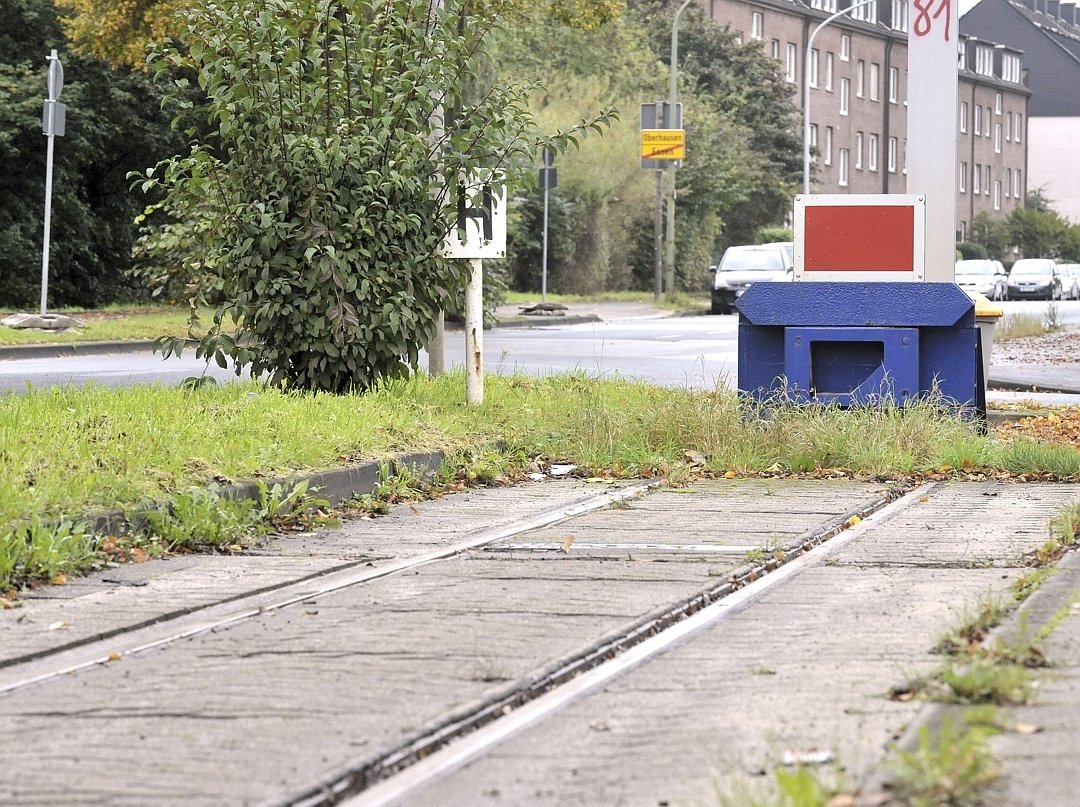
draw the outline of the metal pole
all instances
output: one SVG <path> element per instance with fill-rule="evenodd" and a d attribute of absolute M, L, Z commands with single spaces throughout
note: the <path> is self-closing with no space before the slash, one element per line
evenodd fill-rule
<path fill-rule="evenodd" d="M 467 380 L 467 401 L 469 405 L 483 405 L 484 396 L 483 351 L 482 343 L 483 319 L 482 259 L 470 259 L 470 274 L 466 290 L 465 303 L 465 353 Z"/>
<path fill-rule="evenodd" d="M 662 267 L 663 245 L 663 180 L 664 174 L 662 170 L 656 170 L 656 206 L 654 220 L 654 300 L 659 302 L 662 295 Z"/>
<path fill-rule="evenodd" d="M 666 264 L 666 290 L 669 297 L 674 296 L 675 256 L 675 216 L 676 172 L 673 160 L 667 167 L 668 183 Z M 693 0 L 684 0 L 674 15 L 672 27 L 669 88 L 669 108 L 670 122 L 674 123 L 677 106 L 678 37 L 678 28 L 681 15 Z"/>
<path fill-rule="evenodd" d="M 426 346 L 428 361 L 428 374 L 433 377 L 445 374 L 445 313 L 441 308 L 437 316 L 434 335 Z M 441 104 L 435 106 L 432 113 L 430 138 L 433 143 L 438 144 L 445 138 L 445 128 L 444 109 Z M 442 23 L 437 19 L 443 8 L 443 0 L 429 0 L 429 14 L 433 19 L 432 36 L 436 33 L 436 26 Z"/>
<path fill-rule="evenodd" d="M 549 211 L 549 191 L 547 178 L 549 175 L 545 173 L 544 199 L 543 222 L 542 265 L 541 302 L 546 304 L 547 284 L 548 256 L 548 233 Z"/>
<path fill-rule="evenodd" d="M 47 303 L 51 226 L 51 201 L 53 178 L 54 145 L 55 137 L 51 132 L 47 138 L 47 153 L 45 191 L 44 226 L 41 282 L 40 315 L 45 316 L 47 312 Z"/>
<path fill-rule="evenodd" d="M 811 154 L 810 133 L 811 129 L 810 112 L 810 86 L 809 81 L 812 46 L 817 34 L 825 27 L 836 19 L 853 11 L 858 8 L 878 1 L 876 0 L 858 0 L 849 7 L 831 15 L 815 27 L 806 44 L 804 56 L 803 87 L 804 91 L 803 99 L 804 107 L 803 134 L 803 193 L 808 195 L 810 191 L 810 160 Z"/>

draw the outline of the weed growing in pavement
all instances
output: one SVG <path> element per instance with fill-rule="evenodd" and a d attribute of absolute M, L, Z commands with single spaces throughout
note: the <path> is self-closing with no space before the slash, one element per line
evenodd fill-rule
<path fill-rule="evenodd" d="M 267 528 L 253 500 L 233 500 L 222 497 L 215 489 L 195 486 L 175 497 L 168 507 L 146 512 L 147 533 L 153 543 L 160 545 L 166 551 L 206 547 L 219 548 L 239 544 Z"/>
<path fill-rule="evenodd" d="M 827 807 L 831 804 L 854 804 L 845 797 L 851 791 L 841 781 L 840 775 L 833 769 L 826 771 L 805 766 L 798 766 L 788 769 L 776 768 L 770 781 L 753 782 L 744 775 L 734 775 L 723 777 L 714 782 L 715 800 L 717 807 Z"/>
<path fill-rule="evenodd" d="M 1044 320 L 1047 331 L 1056 331 L 1061 329 L 1062 325 L 1060 315 L 1060 309 L 1057 301 L 1049 301 L 1045 311 Z"/>
<path fill-rule="evenodd" d="M 94 557 L 94 539 L 86 523 L 61 520 L 52 524 L 35 514 L 6 534 L 0 534 L 0 591 L 6 590 L 16 581 L 37 579 L 46 580 L 75 572 L 89 565 Z"/>
<path fill-rule="evenodd" d="M 959 624 L 942 635 L 934 647 L 932 652 L 952 656 L 965 655 L 975 651 L 982 643 L 991 629 L 1001 623 L 1009 612 L 1009 608 L 1000 596 L 988 594 L 979 597 L 974 606 L 966 606 L 961 610 Z"/>
<path fill-rule="evenodd" d="M 936 731 L 927 726 L 920 727 L 916 748 L 909 750 L 895 750 L 888 766 L 891 776 L 889 785 L 895 801 L 908 807 L 972 806 L 980 804 L 982 791 L 1000 776 L 1000 769 L 988 747 L 988 739 L 998 732 L 997 720 L 987 720 L 994 714 L 981 710 L 966 710 L 958 717 L 948 714 Z"/>
<path fill-rule="evenodd" d="M 933 693 L 934 699 L 944 703 L 1014 705 L 1020 705 L 1027 702 L 1031 689 L 1031 678 L 1029 670 L 1022 665 L 1001 661 L 995 657 L 987 655 L 978 655 L 962 665 L 948 665 L 938 673 L 937 682 L 942 686 Z"/>

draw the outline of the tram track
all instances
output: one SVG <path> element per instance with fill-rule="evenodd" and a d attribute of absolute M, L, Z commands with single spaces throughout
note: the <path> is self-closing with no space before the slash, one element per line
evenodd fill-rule
<path fill-rule="evenodd" d="M 939 483 L 930 483 L 913 490 L 893 489 L 802 534 L 780 555 L 740 567 L 732 575 L 676 603 L 654 611 L 572 655 L 552 663 L 481 702 L 471 704 L 406 736 L 400 743 L 351 762 L 285 797 L 265 802 L 266 807 L 316 807 L 345 803 L 365 807 L 378 807 L 400 802 L 408 793 L 457 768 L 511 736 L 603 686 L 620 675 L 683 642 L 715 622 L 742 609 L 776 585 L 816 563 L 932 491 Z M 538 549 L 541 545 L 521 544 L 509 548 Z M 506 545 L 494 551 L 508 551 Z"/>
<path fill-rule="evenodd" d="M 395 560 L 373 568 L 369 559 L 342 564 L 314 575 L 306 575 L 256 590 L 111 631 L 84 641 L 0 661 L 0 697 L 65 676 L 165 647 L 189 638 L 223 629 L 329 594 L 437 563 L 538 528 L 549 526 L 643 495 L 659 487 L 659 481 L 649 481 L 589 496 L 490 528 L 482 528 L 463 540 L 441 549 Z"/>

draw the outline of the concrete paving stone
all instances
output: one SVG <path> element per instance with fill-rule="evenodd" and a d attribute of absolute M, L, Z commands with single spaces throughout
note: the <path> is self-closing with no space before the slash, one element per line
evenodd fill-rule
<path fill-rule="evenodd" d="M 988 593 L 1005 592 L 1012 576 L 997 568 L 950 562 L 970 556 L 964 549 L 941 550 L 942 537 L 924 528 L 922 507 L 932 505 L 954 513 L 956 499 L 981 501 L 976 513 L 955 518 L 959 523 L 975 516 L 996 526 L 989 542 L 1006 551 L 1034 549 L 1043 538 L 1041 531 L 1024 529 L 1029 521 L 1043 522 L 1078 490 L 1054 485 L 1011 486 L 984 498 L 985 486 L 951 482 L 932 491 L 926 504 L 914 504 L 870 530 L 836 554 L 836 563 L 823 563 L 783 583 L 750 606 L 674 650 L 608 684 L 601 692 L 571 704 L 552 718 L 521 733 L 457 771 L 401 799 L 409 805 L 604 804 L 612 805 L 717 804 L 727 775 L 750 776 L 778 768 L 783 750 L 830 750 L 853 783 L 874 769 L 888 746 L 917 714 L 919 704 L 888 701 L 884 696 L 890 686 L 937 667 L 941 659 L 930 652 L 940 635 L 956 622 L 956 609 Z M 934 562 L 896 563 L 902 544 L 911 559 L 934 558 Z M 896 554 L 881 549 L 885 538 L 896 545 Z M 1028 542 L 1003 537 L 1020 531 Z"/>
<path fill-rule="evenodd" d="M 20 740 L 19 746 L 0 746 L 0 803 L 168 803 L 160 794 L 184 793 L 184 804 L 250 803 L 286 794 L 345 762 L 397 743 L 408 733 L 463 706 L 514 687 L 514 682 L 583 649 L 639 618 L 703 588 L 722 565 L 577 559 L 572 551 L 556 563 L 521 558 L 512 563 L 479 551 L 313 599 L 296 607 L 263 615 L 231 627 L 0 697 L 0 718 Z M 815 507 L 835 506 L 832 518 L 873 497 L 877 487 L 852 483 L 821 486 Z M 657 493 L 659 506 L 671 522 L 700 523 L 693 496 L 680 495 L 675 510 Z M 719 483 L 703 487 L 703 502 L 730 494 L 749 495 L 753 485 Z M 641 516 L 636 531 L 654 533 L 650 496 L 634 504 Z M 592 527 L 614 511 L 595 511 L 574 522 L 585 541 Z M 765 496 L 771 506 L 777 514 L 792 509 L 784 496 Z M 213 794 L 200 785 L 184 790 L 190 782 L 215 784 Z M 806 525 L 822 519 L 808 514 Z"/>

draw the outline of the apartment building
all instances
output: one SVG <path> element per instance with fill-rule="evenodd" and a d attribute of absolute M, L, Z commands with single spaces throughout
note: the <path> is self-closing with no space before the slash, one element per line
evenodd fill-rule
<path fill-rule="evenodd" d="M 811 191 L 818 193 L 906 193 L 907 0 L 878 0 L 855 8 L 814 33 L 825 17 L 856 4 L 857 0 L 699 0 L 713 20 L 734 30 L 744 42 L 756 41 L 778 61 L 801 106 L 806 81 L 810 88 L 810 137 L 813 153 Z M 1024 84 L 1021 51 L 960 35 L 958 50 L 959 86 L 957 125 L 956 238 L 966 241 L 974 216 L 983 211 L 1002 218 L 1023 202 L 1027 183 L 1025 130 L 1029 92 Z M 805 50 L 813 35 L 808 64 Z"/>
<path fill-rule="evenodd" d="M 1029 86 L 1031 91 L 1027 129 L 1029 188 L 1042 190 L 1057 212 L 1076 223 L 1080 223 L 1080 150 L 1075 146 L 1080 138 L 1080 19 L 1080 5 L 1051 0 L 981 0 L 961 18 L 961 30 L 982 37 L 995 37 L 1024 50 L 1024 65 L 1030 70 Z"/>

